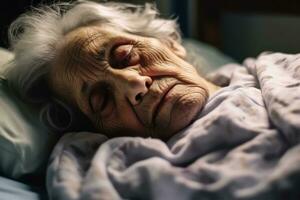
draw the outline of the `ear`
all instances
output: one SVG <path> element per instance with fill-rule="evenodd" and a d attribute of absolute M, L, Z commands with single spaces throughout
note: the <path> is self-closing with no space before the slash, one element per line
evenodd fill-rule
<path fill-rule="evenodd" d="M 183 59 L 187 58 L 186 57 L 186 51 L 184 47 L 179 43 L 176 41 L 172 39 L 169 39 L 167 43 L 168 47 L 179 57 Z"/>

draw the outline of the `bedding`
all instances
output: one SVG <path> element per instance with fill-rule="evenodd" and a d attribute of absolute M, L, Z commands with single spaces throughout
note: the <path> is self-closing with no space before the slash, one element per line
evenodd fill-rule
<path fill-rule="evenodd" d="M 46 163 L 53 147 L 59 136 L 56 134 L 51 132 L 44 126 L 40 123 L 38 111 L 24 103 L 18 98 L 15 95 L 9 88 L 5 79 L 0 78 L 0 109 L 1 107 L 0 116 L 0 155 L 1 159 L 0 166 L 0 174 L 10 178 L 18 179 L 22 179 L 30 175 L 36 177 L 38 177 L 44 174 Z"/>
<path fill-rule="evenodd" d="M 20 100 L 16 95 L 8 86 L 3 72 L 9 67 L 9 63 L 13 58 L 13 53 L 0 47 L 0 137 L 0 199 L 47 199 L 43 181 L 47 161 L 49 155 L 52 150 L 53 146 L 60 136 L 50 131 L 39 122 L 39 115 L 36 110 Z M 197 66 L 202 66 L 199 69 L 201 73 L 213 70 L 223 64 L 232 62 L 232 60 L 214 48 L 206 44 L 190 39 L 188 39 L 183 42 L 187 50 L 189 60 Z M 200 57 L 199 53 L 205 55 Z"/>
<path fill-rule="evenodd" d="M 13 53 L 12 53 L 9 51 L 5 49 L 0 47 L 0 75 L 3 72 L 6 66 L 6 62 L 7 64 L 12 58 L 13 60 Z"/>
<path fill-rule="evenodd" d="M 262 200 L 299 199 L 300 190 L 300 54 L 292 55 L 278 53 L 266 54 L 254 59 L 249 58 L 242 65 L 230 64 L 209 75 L 210 80 L 221 83 L 226 86 L 210 97 L 208 102 L 193 124 L 178 133 L 165 143 L 157 139 L 132 137 L 113 138 L 109 140 L 104 135 L 86 132 L 74 133 L 67 133 L 60 139 L 51 155 L 47 171 L 47 188 L 50 199 L 76 200 L 81 199 L 87 200 L 98 199 L 162 199 L 166 200 L 203 199 L 248 199 Z"/>
<path fill-rule="evenodd" d="M 33 184 L 44 179 L 46 163 L 54 145 L 58 139 L 59 135 L 51 132 L 39 122 L 39 114 L 37 110 L 20 100 L 12 90 L 8 86 L 7 80 L 5 78 L 3 72 L 10 65 L 7 65 L 13 57 L 13 53 L 7 50 L 0 48 L 0 126 L 0 175 L 14 179 L 25 181 L 29 179 L 29 184 Z"/>
<path fill-rule="evenodd" d="M 9 67 L 9 63 L 14 57 L 13 53 L 3 48 L 0 48 L 0 123 L 0 155 L 1 159 L 0 166 L 0 174 L 10 178 L 19 179 L 30 176 L 39 176 L 45 169 L 46 162 L 54 144 L 60 136 L 60 135 L 53 133 L 40 123 L 39 119 L 39 115 L 37 111 L 19 99 L 9 88 L 3 72 Z M 188 59 L 196 65 L 194 66 L 201 66 L 199 69 L 202 73 L 210 71 L 226 63 L 233 62 L 230 58 L 221 53 L 216 49 L 208 45 L 192 39 L 184 39 L 184 45 L 187 49 Z M 200 54 L 204 56 L 199 57 Z"/>
<path fill-rule="evenodd" d="M 183 40 L 183 45 L 185 48 L 187 52 L 187 59 L 190 63 L 194 64 L 193 65 L 201 75 L 206 75 L 216 70 L 222 66 L 226 64 L 237 62 L 235 60 L 225 55 L 216 48 L 212 46 L 194 39 L 188 38 L 187 38 Z"/>
<path fill-rule="evenodd" d="M 47 199 L 46 195 L 46 191 L 41 189 L 24 184 L 4 177 L 0 177 L 0 199 L 3 200 L 38 200 Z"/>

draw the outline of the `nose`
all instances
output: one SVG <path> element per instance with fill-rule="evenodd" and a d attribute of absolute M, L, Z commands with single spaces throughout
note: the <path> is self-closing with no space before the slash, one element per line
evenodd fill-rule
<path fill-rule="evenodd" d="M 118 83 L 122 85 L 122 87 L 119 87 L 123 89 L 122 93 L 125 95 L 132 105 L 136 105 L 140 103 L 143 97 L 148 91 L 152 83 L 152 79 L 148 76 L 145 76 L 141 75 L 137 72 L 133 71 L 130 71 L 124 72 L 124 70 L 121 76 L 122 78 L 120 82 Z"/>

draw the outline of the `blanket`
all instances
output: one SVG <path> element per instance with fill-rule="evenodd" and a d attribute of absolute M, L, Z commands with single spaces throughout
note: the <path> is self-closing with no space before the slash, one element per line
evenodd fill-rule
<path fill-rule="evenodd" d="M 292 55 L 277 53 L 266 53 L 255 59 L 249 58 L 241 65 L 233 64 L 227 65 L 209 76 L 209 79 L 222 85 L 227 85 L 211 96 L 203 110 L 198 114 L 197 119 L 189 126 L 175 135 L 167 142 L 151 138 L 125 137 L 110 139 L 100 134 L 84 132 L 65 134 L 57 144 L 50 158 L 47 173 L 47 188 L 50 199 L 77 200 L 81 199 L 85 200 L 144 199 L 169 200 L 203 199 L 207 200 L 214 199 L 263 200 L 300 199 L 300 54 Z"/>

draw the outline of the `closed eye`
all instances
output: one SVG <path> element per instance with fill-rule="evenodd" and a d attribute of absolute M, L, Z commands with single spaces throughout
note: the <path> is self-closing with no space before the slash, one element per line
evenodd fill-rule
<path fill-rule="evenodd" d="M 125 45 L 120 45 L 114 48 L 113 49 L 111 53 L 111 63 L 114 68 L 122 68 L 135 65 L 138 64 L 139 60 L 139 56 L 137 52 L 136 52 L 133 44 L 123 44 Z"/>
<path fill-rule="evenodd" d="M 106 109 L 108 105 L 110 95 L 108 89 L 106 85 L 96 85 L 92 90 L 89 95 L 89 105 L 93 113 L 103 113 Z"/>

